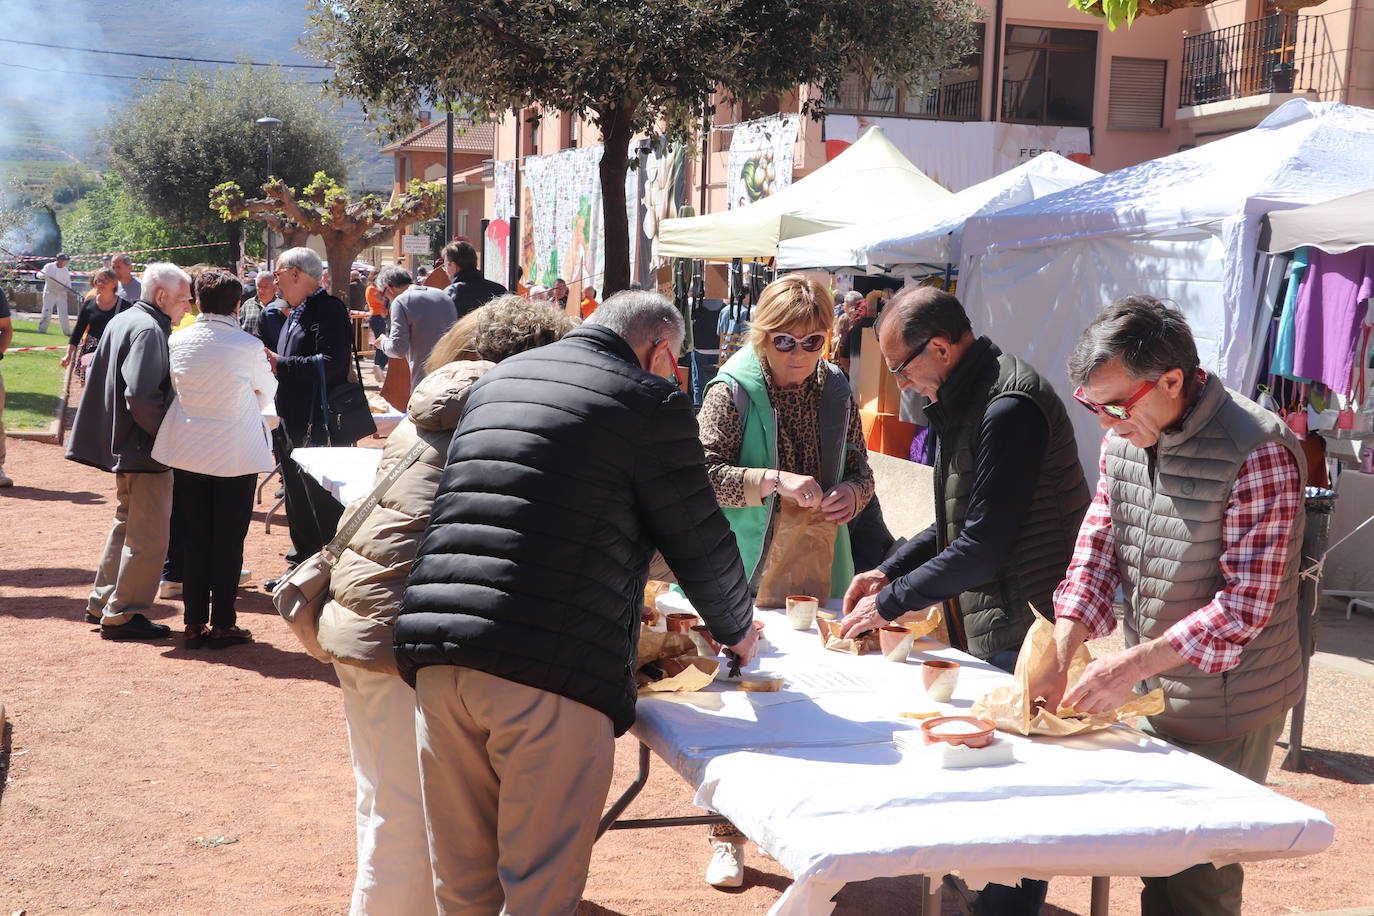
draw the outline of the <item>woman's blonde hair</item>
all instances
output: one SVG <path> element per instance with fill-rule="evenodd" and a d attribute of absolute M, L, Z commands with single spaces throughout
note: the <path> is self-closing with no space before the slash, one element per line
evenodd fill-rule
<path fill-rule="evenodd" d="M 514 294 L 505 294 L 494 299 L 460 319 L 434 346 L 425 364 L 426 372 L 433 372 L 440 367 L 457 360 L 484 360 L 497 363 L 514 354 L 552 343 L 577 326 L 578 322 L 565 312 L 547 303 L 538 303 Z"/>
<path fill-rule="evenodd" d="M 801 329 L 804 334 L 829 332 L 833 313 L 833 299 L 828 289 L 819 282 L 794 274 L 778 278 L 765 287 L 751 314 L 748 342 L 761 351 L 767 346 L 771 334 L 786 329 Z"/>

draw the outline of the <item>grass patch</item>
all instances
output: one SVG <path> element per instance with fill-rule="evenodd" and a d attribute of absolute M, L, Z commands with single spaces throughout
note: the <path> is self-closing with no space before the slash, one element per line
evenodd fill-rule
<path fill-rule="evenodd" d="M 5 384 L 4 422 L 7 430 L 46 430 L 55 418 L 62 393 L 64 370 L 59 366 L 63 350 L 22 353 L 8 353 L 0 364 Z M 65 349 L 66 339 L 55 324 L 49 327 L 47 334 L 39 334 L 33 321 L 14 319 L 15 333 L 11 347 L 48 346 L 62 345 Z"/>

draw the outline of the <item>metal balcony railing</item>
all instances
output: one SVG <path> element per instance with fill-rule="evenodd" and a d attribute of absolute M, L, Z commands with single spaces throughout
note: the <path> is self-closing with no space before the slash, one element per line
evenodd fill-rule
<path fill-rule="evenodd" d="M 1281 12 L 1267 17 L 1212 31 L 1186 36 L 1184 40 L 1180 88 L 1180 108 L 1274 92 L 1314 92 L 1321 99 L 1339 88 L 1339 80 L 1325 23 L 1321 15 L 1307 16 Z"/>

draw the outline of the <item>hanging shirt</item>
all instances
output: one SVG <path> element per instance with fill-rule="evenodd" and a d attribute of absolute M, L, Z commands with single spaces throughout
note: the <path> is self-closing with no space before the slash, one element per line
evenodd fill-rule
<path fill-rule="evenodd" d="M 1319 381 L 1335 391 L 1343 393 L 1349 391 L 1354 346 L 1367 309 L 1367 300 L 1374 292 L 1374 247 L 1365 246 L 1343 254 L 1331 255 L 1317 249 L 1310 250 L 1308 269 L 1299 290 L 1296 304 L 1293 373 Z"/>
<path fill-rule="evenodd" d="M 1294 342 L 1296 328 L 1295 313 L 1299 288 L 1308 267 L 1311 248 L 1305 246 L 1297 249 L 1294 253 L 1275 340 L 1270 370 L 1271 374 L 1307 383 L 1310 379 L 1293 376 Z"/>

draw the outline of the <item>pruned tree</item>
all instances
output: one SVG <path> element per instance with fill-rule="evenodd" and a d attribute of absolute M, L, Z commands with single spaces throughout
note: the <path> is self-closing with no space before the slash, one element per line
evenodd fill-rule
<path fill-rule="evenodd" d="M 219 231 L 229 244 L 229 260 L 237 256 L 241 222 L 222 223 L 206 203 L 209 191 L 227 180 L 253 188 L 274 177 L 296 186 L 305 185 L 318 170 L 341 178 L 344 173 L 343 136 L 328 106 L 321 106 L 320 90 L 273 68 L 242 67 L 207 74 L 189 71 L 179 72 L 175 80 L 155 84 L 121 113 L 121 117 L 104 132 L 111 163 L 131 196 L 150 214 L 175 226 L 201 231 L 210 242 Z M 283 122 L 271 138 L 273 157 L 271 175 L 267 167 L 267 137 L 255 121 L 262 117 L 274 117 Z"/>
<path fill-rule="evenodd" d="M 412 181 L 407 190 L 388 202 L 370 193 L 353 202 L 346 190 L 323 172 L 317 172 L 312 181 L 297 193 L 282 180 L 270 180 L 261 187 L 265 198 L 247 200 L 236 182 L 226 182 L 211 190 L 210 205 L 226 221 L 249 218 L 262 220 L 283 235 L 288 246 L 303 245 L 310 236 L 319 236 L 322 240 L 330 267 L 330 292 L 346 300 L 350 269 L 357 255 L 379 238 L 417 222 L 431 219 L 442 208 L 444 189 L 441 184 Z"/>
<path fill-rule="evenodd" d="M 336 68 L 329 85 L 340 95 L 357 98 L 368 112 L 385 118 L 394 137 L 413 124 L 411 113 L 436 101 L 453 100 L 490 117 L 534 105 L 587 117 L 601 130 L 604 146 L 600 167 L 606 245 L 605 292 L 623 289 L 629 281 L 628 232 L 624 186 L 631 138 L 640 131 L 687 139 L 708 124 L 715 91 L 749 102 L 811 84 L 820 88 L 804 105 L 805 114 L 821 115 L 824 97 L 837 94 L 846 72 L 916 89 L 971 50 L 974 22 L 983 15 L 972 0 L 496 0 L 467 0 L 420 4 L 393 0 L 315 0 L 308 28 L 312 52 Z"/>

